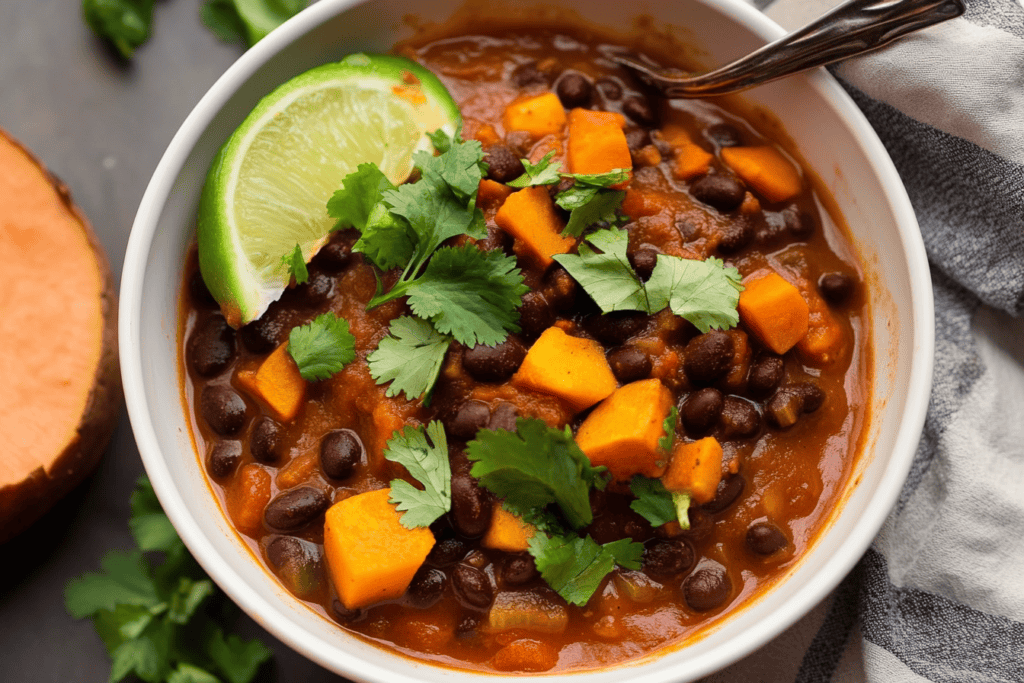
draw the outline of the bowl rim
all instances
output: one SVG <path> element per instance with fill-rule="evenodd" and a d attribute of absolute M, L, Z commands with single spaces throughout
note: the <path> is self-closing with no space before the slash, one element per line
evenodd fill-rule
<path fill-rule="evenodd" d="M 278 639 L 307 658 L 335 672 L 364 680 L 409 683 L 419 680 L 343 650 L 317 634 L 294 624 L 231 567 L 201 530 L 190 509 L 173 485 L 150 415 L 150 408 L 145 392 L 139 328 L 145 268 L 159 221 L 173 185 L 198 141 L 220 110 L 259 68 L 292 43 L 340 13 L 369 0 L 320 0 L 296 15 L 240 56 L 209 88 L 178 129 L 161 158 L 144 193 L 129 236 L 121 279 L 119 326 L 120 364 L 129 418 L 142 460 L 163 508 L 194 557 L 225 593 Z M 881 141 L 850 96 L 823 68 L 806 75 L 807 85 L 833 104 L 833 109 L 861 145 L 895 217 L 900 242 L 908 258 L 910 286 L 917 304 L 913 309 L 914 342 L 906 404 L 894 443 L 893 454 L 871 495 L 866 513 L 854 523 L 840 551 L 835 554 L 769 618 L 744 632 L 741 637 L 702 653 L 689 660 L 686 675 L 697 679 L 742 659 L 780 634 L 827 597 L 868 549 L 898 498 L 909 472 L 924 423 L 932 381 L 934 357 L 934 304 L 927 258 L 914 211 L 898 174 Z M 728 18 L 769 41 L 786 34 L 780 26 L 744 0 L 694 0 L 715 9 Z M 662 682 L 679 676 L 656 669 L 629 673 L 635 683 Z M 442 668 L 443 673 L 479 679 L 492 673 Z M 609 669 L 545 676 L 552 680 L 573 679 Z M 664 653 L 669 657 L 685 648 L 676 648 Z M 640 667 L 653 660 L 643 657 Z M 414 662 L 407 655 L 393 655 Z"/>

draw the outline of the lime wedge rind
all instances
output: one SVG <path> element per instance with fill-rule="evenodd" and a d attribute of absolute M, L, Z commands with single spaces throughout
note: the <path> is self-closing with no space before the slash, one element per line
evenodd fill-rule
<path fill-rule="evenodd" d="M 440 128 L 453 135 L 461 119 L 457 107 L 437 77 L 419 65 L 400 57 L 359 54 L 301 73 L 263 98 L 218 152 L 207 175 L 200 204 L 198 225 L 200 266 L 204 279 L 231 325 L 239 326 L 255 319 L 282 294 L 291 277 L 280 258 L 298 243 L 307 262 L 325 242 L 334 221 L 326 214 L 326 202 L 344 178 L 361 163 L 374 162 L 395 185 L 404 181 L 412 170 L 412 155 L 419 150 L 433 150 L 427 133 Z"/>

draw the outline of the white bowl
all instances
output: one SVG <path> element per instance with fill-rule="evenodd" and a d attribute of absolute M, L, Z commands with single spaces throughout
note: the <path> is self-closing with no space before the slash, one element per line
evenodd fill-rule
<path fill-rule="evenodd" d="M 261 97 L 294 74 L 357 50 L 383 51 L 412 31 L 402 18 L 411 15 L 442 22 L 463 5 L 462 0 L 393 0 L 361 3 L 354 0 L 320 0 L 248 51 L 220 78 L 190 114 L 164 153 L 144 196 L 128 243 L 121 286 L 120 339 L 122 374 L 130 418 L 144 463 L 162 505 L 192 553 L 217 583 L 253 618 L 291 647 L 330 670 L 356 680 L 396 683 L 404 681 L 482 681 L 491 676 L 435 667 L 370 645 L 313 612 L 285 591 L 255 560 L 220 510 L 196 456 L 181 399 L 178 360 L 178 295 L 205 172 L 217 149 Z M 933 313 L 929 272 L 915 217 L 898 176 L 881 143 L 848 96 L 824 71 L 753 90 L 746 99 L 773 112 L 832 194 L 848 224 L 864 266 L 875 321 L 872 332 L 873 413 L 864 454 L 850 480 L 841 510 L 799 565 L 770 592 L 694 641 L 624 665 L 633 683 L 680 682 L 698 678 L 741 658 L 784 630 L 826 596 L 863 554 L 893 505 L 909 469 L 923 423 L 930 388 L 933 348 Z M 572 8 L 598 26 L 627 27 L 640 15 L 653 16 L 655 25 L 691 27 L 681 33 L 708 65 L 720 64 L 783 34 L 783 30 L 741 0 L 680 0 L 673 3 L 546 0 L 543 5 Z M 625 675 L 622 666 L 590 672 L 549 676 L 552 681 L 618 682 Z"/>

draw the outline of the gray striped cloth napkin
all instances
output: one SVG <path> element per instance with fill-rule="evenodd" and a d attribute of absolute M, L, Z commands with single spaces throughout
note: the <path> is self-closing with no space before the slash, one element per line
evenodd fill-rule
<path fill-rule="evenodd" d="M 799 623 L 751 656 L 705 680 L 709 683 L 761 682 L 978 683 L 1024 683 L 1024 323 L 1019 316 L 1024 310 L 1024 8 L 1014 0 L 968 0 L 966 15 L 906 38 L 878 52 L 845 62 L 832 69 L 882 139 L 904 182 L 918 218 L 931 265 L 936 307 L 936 366 L 927 419 L 909 478 L 891 515 L 863 559 L 829 599 Z M 835 0 L 771 0 L 754 3 L 787 29 L 799 28 L 839 3 Z"/>

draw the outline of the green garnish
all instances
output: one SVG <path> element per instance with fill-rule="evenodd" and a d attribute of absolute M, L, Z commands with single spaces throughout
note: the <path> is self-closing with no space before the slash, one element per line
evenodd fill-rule
<path fill-rule="evenodd" d="M 286 20 L 297 13 L 309 4 L 309 0 L 206 0 L 200 11 L 203 23 L 224 42 L 245 42 L 249 47 L 253 45 Z"/>
<path fill-rule="evenodd" d="M 650 522 L 655 527 L 677 520 L 683 530 L 689 529 L 688 509 L 691 503 L 690 493 L 670 492 L 665 488 L 660 479 L 652 479 L 639 475 L 635 475 L 630 482 L 630 489 L 637 498 L 630 503 L 631 508 Z"/>
<path fill-rule="evenodd" d="M 667 307 L 706 333 L 713 327 L 727 329 L 736 325 L 739 320 L 737 309 L 739 293 L 743 288 L 738 270 L 724 265 L 722 260 L 712 257 L 704 261 L 691 260 L 660 254 L 650 279 L 644 283 L 630 265 L 627 257 L 628 233 L 623 229 L 609 228 L 590 233 L 579 247 L 578 254 L 560 254 L 553 256 L 580 284 L 604 313 L 622 310 L 635 310 L 653 314 Z"/>
<path fill-rule="evenodd" d="M 151 31 L 154 0 L 82 0 L 82 8 L 83 18 L 96 35 L 109 41 L 126 60 L 133 56 L 135 49 L 147 41 Z"/>
<path fill-rule="evenodd" d="M 308 281 L 309 277 L 307 266 L 301 250 L 301 245 L 296 244 L 295 248 L 291 253 L 283 255 L 281 259 L 282 264 L 286 266 L 297 284 L 302 284 Z"/>
<path fill-rule="evenodd" d="M 601 191 L 588 196 L 577 206 L 571 209 L 570 217 L 562 232 L 564 236 L 578 237 L 588 228 L 596 223 L 605 222 L 612 224 L 618 223 L 619 219 L 618 209 L 620 208 L 625 195 L 625 191 Z"/>
<path fill-rule="evenodd" d="M 658 448 L 662 451 L 667 453 L 671 451 L 674 442 L 678 421 L 678 411 L 676 407 L 672 406 L 668 414 L 663 422 L 664 436 L 658 440 Z"/>
<path fill-rule="evenodd" d="M 372 163 L 363 163 L 358 165 L 356 171 L 343 178 L 342 187 L 334 193 L 327 203 L 328 215 L 337 219 L 337 227 L 352 227 L 365 232 L 369 215 L 374 208 L 383 198 L 383 193 L 388 190 L 393 190 L 397 187 Z M 362 251 L 354 247 L 352 251 Z"/>
<path fill-rule="evenodd" d="M 349 331 L 348 322 L 331 312 L 322 314 L 306 325 L 293 328 L 289 335 L 288 351 L 296 363 L 303 378 L 308 381 L 317 381 L 330 378 L 355 358 L 355 338 Z"/>
<path fill-rule="evenodd" d="M 507 183 L 508 186 L 516 188 L 525 188 L 533 186 L 550 185 L 558 183 L 561 177 L 560 170 L 560 163 L 551 161 L 556 151 L 552 150 L 547 154 L 536 164 L 531 163 L 528 159 L 521 159 L 524 169 L 523 175 Z"/>
<path fill-rule="evenodd" d="M 438 377 L 451 340 L 449 336 L 438 333 L 428 321 L 404 315 L 393 321 L 389 330 L 389 335 L 381 340 L 377 348 L 367 356 L 370 374 L 378 384 L 392 382 L 385 394 L 390 397 L 404 392 L 409 401 L 429 394 Z"/>
<path fill-rule="evenodd" d="M 569 428 L 562 430 L 549 427 L 541 420 L 518 418 L 517 432 L 481 430 L 467 446 L 467 457 L 474 462 L 470 475 L 479 479 L 480 484 L 504 500 L 507 508 L 523 517 L 554 503 L 573 529 L 579 529 L 593 521 L 588 492 L 592 486 L 604 487 L 604 467 L 593 467 L 587 457 L 578 447 Z"/>
<path fill-rule="evenodd" d="M 629 569 L 640 569 L 644 546 L 627 538 L 600 545 L 589 536 L 582 538 L 573 534 L 551 536 L 539 531 L 529 541 L 529 552 L 535 558 L 536 566 L 542 577 L 567 603 L 583 606 L 587 603 L 599 586 L 601 581 L 617 564 Z"/>
<path fill-rule="evenodd" d="M 389 501 L 403 514 L 399 522 L 406 528 L 411 529 L 428 526 L 451 509 L 451 472 L 444 426 L 438 421 L 433 421 L 426 427 L 406 427 L 400 432 L 396 431 L 387 443 L 384 455 L 387 460 L 401 464 L 424 488 L 419 490 L 404 480 L 397 479 L 390 482 L 391 494 Z"/>
<path fill-rule="evenodd" d="M 219 612 L 210 605 L 220 593 L 188 552 L 161 509 L 149 481 L 143 477 L 137 483 L 131 498 L 131 519 L 129 524 L 138 548 L 129 552 L 111 551 L 101 559 L 102 572 L 88 573 L 70 581 L 65 588 L 65 607 L 75 619 L 91 618 L 111 657 L 111 683 L 133 674 L 147 683 L 221 682 L 247 683 L 254 678 L 261 664 L 271 657 L 271 651 L 259 640 L 245 641 L 234 635 L 227 635 L 214 617 Z M 163 562 L 155 565 L 145 553 L 163 553 Z"/>

